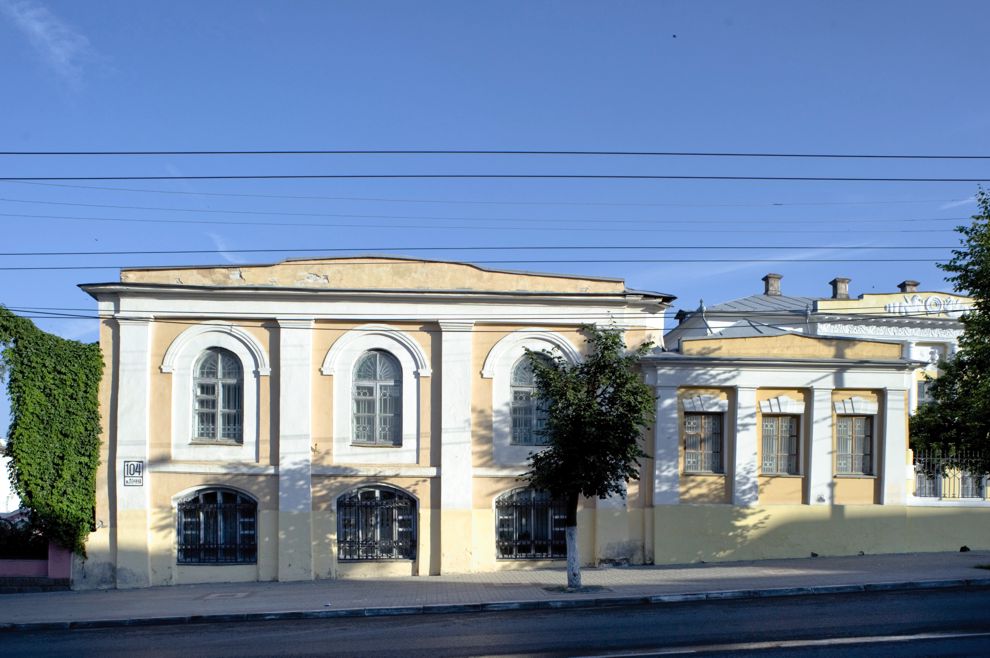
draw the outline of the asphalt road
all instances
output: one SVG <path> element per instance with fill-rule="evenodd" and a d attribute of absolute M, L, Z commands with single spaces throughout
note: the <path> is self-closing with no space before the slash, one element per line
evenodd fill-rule
<path fill-rule="evenodd" d="M 372 656 L 482 656 L 674 655 L 690 653 L 696 655 L 878 656 L 990 655 L 990 589 L 853 594 L 599 609 L 436 615 L 250 623 L 237 623 L 38 632 L 0 632 L 0 654 L 6 658 L 17 656 L 178 656 L 282 656 L 295 655 Z"/>

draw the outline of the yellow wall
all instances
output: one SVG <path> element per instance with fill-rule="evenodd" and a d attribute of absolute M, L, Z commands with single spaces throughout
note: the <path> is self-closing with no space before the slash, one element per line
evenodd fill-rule
<path fill-rule="evenodd" d="M 936 551 L 956 551 L 964 544 L 975 550 L 990 550 L 990 508 L 941 508 L 886 506 L 828 506 L 824 505 L 772 506 L 748 508 L 730 506 L 680 505 L 655 507 L 654 558 L 656 564 L 808 557 L 812 551 L 821 555 L 854 555 L 861 551 L 865 553 L 894 553 Z"/>
<path fill-rule="evenodd" d="M 686 355 L 730 357 L 766 357 L 870 359 L 899 359 L 902 354 L 902 346 L 898 343 L 831 338 L 823 338 L 790 334 L 778 336 L 712 339 L 682 339 L 681 352 Z"/>
<path fill-rule="evenodd" d="M 482 291 L 569 292 L 574 293 L 622 293 L 625 286 L 623 280 L 589 277 L 572 277 L 491 270 L 468 264 L 422 261 L 411 259 L 383 257 L 346 257 L 340 258 L 285 261 L 274 265 L 254 265 L 196 268 L 157 268 L 151 269 L 129 268 L 121 271 L 121 282 L 221 286 L 227 287 L 246 286 L 380 290 L 411 289 Z"/>

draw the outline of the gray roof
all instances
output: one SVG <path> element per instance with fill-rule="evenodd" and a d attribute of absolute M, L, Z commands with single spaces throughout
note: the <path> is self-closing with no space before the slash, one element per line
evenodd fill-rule
<path fill-rule="evenodd" d="M 711 313 L 734 312 L 743 312 L 747 313 L 760 312 L 805 312 L 809 308 L 813 310 L 816 302 L 823 298 L 815 297 L 772 295 L 758 294 L 721 303 L 707 308 L 707 312 Z"/>
<path fill-rule="evenodd" d="M 795 332 L 768 325 L 747 320 L 743 320 L 735 323 L 709 336 L 689 339 L 690 340 L 718 339 L 727 338 L 743 338 L 765 336 L 777 336 L 795 333 Z"/>

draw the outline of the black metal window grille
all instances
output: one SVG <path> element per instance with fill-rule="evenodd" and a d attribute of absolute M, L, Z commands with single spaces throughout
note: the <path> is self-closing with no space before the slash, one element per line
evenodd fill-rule
<path fill-rule="evenodd" d="M 338 559 L 343 561 L 366 560 L 413 560 L 416 555 L 417 503 L 411 496 L 399 490 L 389 487 L 379 486 L 360 488 L 344 494 L 337 500 L 337 539 Z"/>
<path fill-rule="evenodd" d="M 515 363 L 511 375 L 511 400 L 512 444 L 539 446 L 547 445 L 547 440 L 543 433 L 546 426 L 548 413 L 546 403 L 536 398 L 535 376 L 528 358 L 524 356 Z"/>
<path fill-rule="evenodd" d="M 257 556 L 257 544 L 256 529 L 257 503 L 247 496 L 228 489 L 204 489 L 178 504 L 177 509 L 178 563 L 193 564 L 222 564 L 255 563 Z"/>
<path fill-rule="evenodd" d="M 401 366 L 395 357 L 381 350 L 371 350 L 362 355 L 354 368 L 353 405 L 352 419 L 353 423 L 353 443 L 371 445 L 401 445 L 401 421 L 402 403 Z"/>
<path fill-rule="evenodd" d="M 502 495 L 495 501 L 496 512 L 497 558 L 502 559 L 549 559 L 566 557 L 566 538 L 565 534 L 566 504 L 562 501 L 553 500 L 547 492 L 528 489 L 518 489 Z"/>
<path fill-rule="evenodd" d="M 723 415 L 719 413 L 684 413 L 685 448 L 685 472 L 692 473 L 724 473 L 724 467 L 722 453 L 722 431 Z"/>
<path fill-rule="evenodd" d="M 762 421 L 762 449 L 761 470 L 762 474 L 783 474 L 796 475 L 800 473 L 799 454 L 799 444 L 800 440 L 799 423 L 800 417 L 793 415 L 764 415 Z"/>
<path fill-rule="evenodd" d="M 873 416 L 838 416 L 836 423 L 837 448 L 836 453 L 836 474 L 868 475 L 873 475 Z"/>
<path fill-rule="evenodd" d="M 242 368 L 238 357 L 228 350 L 217 348 L 209 348 L 200 356 L 195 367 L 194 394 L 195 439 L 240 443 L 243 439 L 243 381 Z"/>
<path fill-rule="evenodd" d="M 951 458 L 946 457 L 937 452 L 920 451 L 915 453 L 914 462 L 916 477 L 915 496 L 948 499 L 986 499 L 987 477 L 983 474 L 987 460 L 979 454 L 967 453 Z"/>

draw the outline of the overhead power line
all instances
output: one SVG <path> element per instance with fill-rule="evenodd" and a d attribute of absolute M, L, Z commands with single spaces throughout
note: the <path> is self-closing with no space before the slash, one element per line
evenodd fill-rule
<path fill-rule="evenodd" d="M 964 200 L 956 199 L 846 201 L 786 202 L 767 202 L 763 203 L 737 202 L 693 204 L 687 203 L 627 202 L 569 201 L 550 201 L 546 200 L 526 201 L 500 200 L 466 200 L 376 197 L 327 196 L 321 195 L 298 195 L 170 190 L 87 185 L 30 181 L 6 181 L 24 185 L 78 189 L 190 196 L 285 199 L 298 200 L 320 200 L 462 205 L 524 205 L 634 207 L 767 207 L 893 205 L 935 203 L 956 203 Z"/>
<path fill-rule="evenodd" d="M 415 180 L 437 179 L 458 180 L 642 180 L 770 181 L 777 182 L 900 182 L 923 183 L 985 183 L 990 181 L 990 176 L 981 178 L 899 177 L 800 176 L 683 175 L 631 174 L 531 174 L 509 173 L 391 173 L 387 174 L 250 174 L 99 176 L 14 176 L 0 177 L 0 181 L 14 182 L 23 181 L 94 181 L 191 180 Z"/>
<path fill-rule="evenodd" d="M 799 264 L 811 262 L 820 263 L 861 263 L 861 258 L 758 258 L 736 259 L 624 259 L 521 259 L 473 260 L 466 264 L 492 265 L 549 264 L 618 264 L 641 263 L 657 264 L 668 263 L 707 263 L 714 264 L 737 263 L 786 263 Z M 164 265 L 134 265 L 119 264 L 115 265 L 68 265 L 46 266 L 0 266 L 0 271 L 47 271 L 80 270 L 142 269 L 154 269 L 185 268 L 189 266 L 180 264 Z M 937 263 L 938 259 L 882 258 L 870 258 L 871 263 L 881 262 L 900 263 Z M 402 265 L 408 261 L 364 261 L 360 263 L 336 262 L 334 266 L 360 266 L 378 264 Z M 224 266 L 235 267 L 239 264 L 229 263 Z M 416 260 L 407 263 L 419 264 Z"/>
<path fill-rule="evenodd" d="M 23 213 L 0 213 L 0 217 L 11 217 L 89 222 L 131 223 L 144 224 L 225 225 L 248 227 L 252 226 L 334 228 L 396 229 L 480 230 L 511 231 L 561 231 L 559 226 L 540 226 L 537 221 L 524 219 L 516 220 L 525 226 L 509 226 L 504 222 L 493 225 L 412 224 L 405 222 L 398 224 L 374 224 L 366 222 L 353 223 L 339 222 L 298 222 L 191 219 L 124 218 Z M 952 233 L 954 229 L 897 229 L 891 228 L 879 229 L 857 228 L 857 233 Z M 663 233 L 697 233 L 697 229 L 657 227 L 649 228 L 621 227 L 623 232 Z M 567 226 L 567 232 L 611 232 L 617 229 L 606 220 L 598 220 L 593 227 Z M 783 227 L 774 229 L 776 234 L 786 233 L 790 234 L 815 233 L 836 234 L 837 229 L 804 230 Z M 742 229 L 717 229 L 721 233 L 753 233 L 753 226 Z M 676 223 L 680 226 L 690 225 L 690 221 Z"/>
<path fill-rule="evenodd" d="M 304 155 L 402 155 L 421 156 L 444 155 L 503 156 L 630 157 L 683 157 L 829 159 L 960 160 L 990 160 L 990 155 L 972 154 L 907 154 L 752 152 L 685 151 L 578 150 L 491 149 L 271 149 L 265 150 L 104 150 L 0 151 L 0 156 L 281 156 Z"/>
<path fill-rule="evenodd" d="M 443 221 L 470 221 L 572 223 L 576 222 L 613 223 L 668 223 L 681 225 L 687 223 L 727 223 L 731 222 L 756 223 L 778 222 L 793 223 L 800 221 L 792 218 L 769 218 L 765 219 L 747 218 L 723 219 L 666 219 L 644 218 L 633 219 L 603 218 L 565 218 L 503 217 L 477 217 L 391 214 L 338 213 L 315 212 L 187 208 L 57 201 L 0 197 L 0 202 L 39 205 L 54 205 L 59 206 L 190 213 L 197 214 L 220 214 L 317 217 L 378 219 L 401 219 Z M 894 223 L 915 222 L 952 222 L 966 220 L 970 217 L 887 218 L 859 218 L 845 219 L 817 218 L 813 221 L 828 223 L 865 223 L 890 222 Z"/>
<path fill-rule="evenodd" d="M 797 250 L 824 249 L 849 250 L 941 250 L 957 248 L 953 246 L 834 245 L 686 245 L 664 245 L 562 246 L 558 245 L 548 246 L 461 246 L 439 247 L 366 247 L 332 248 L 310 247 L 285 248 L 217 249 L 133 250 L 69 251 L 28 251 L 0 252 L 0 257 L 28 257 L 120 255 L 156 255 L 250 253 L 279 253 L 302 252 L 339 253 L 362 252 L 366 254 L 375 252 L 480 251 L 606 251 L 613 250 L 620 251 L 730 250 L 775 249 Z M 361 257 L 359 253 L 350 257 Z"/>

